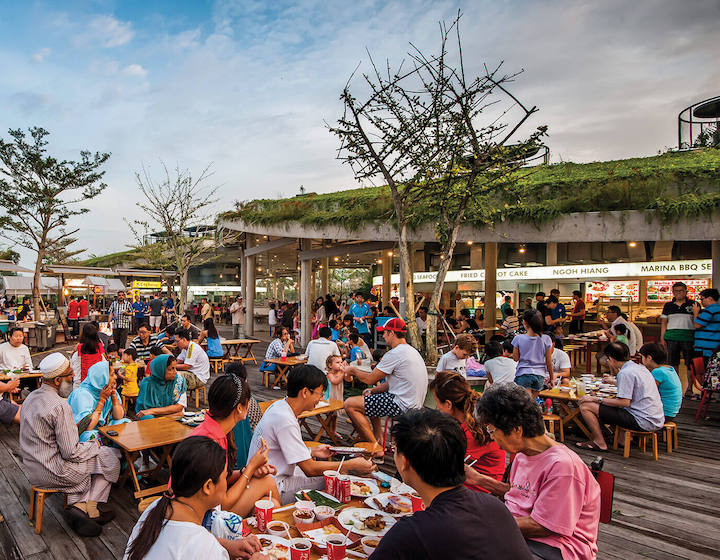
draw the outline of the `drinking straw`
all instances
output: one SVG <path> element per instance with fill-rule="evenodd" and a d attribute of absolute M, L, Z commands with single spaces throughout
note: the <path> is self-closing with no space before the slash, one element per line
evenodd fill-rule
<path fill-rule="evenodd" d="M 343 457 L 338 468 L 338 474 L 340 473 L 343 463 L 345 459 L 345 456 L 343 456 Z"/>

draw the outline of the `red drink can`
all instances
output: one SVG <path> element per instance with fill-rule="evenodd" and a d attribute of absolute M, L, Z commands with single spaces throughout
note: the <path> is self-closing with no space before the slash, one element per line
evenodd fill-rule
<path fill-rule="evenodd" d="M 310 555 L 312 546 L 312 542 L 308 539 L 300 538 L 295 538 L 290 541 L 291 544 L 290 549 L 290 560 L 310 560 Z"/>
<path fill-rule="evenodd" d="M 327 560 L 342 560 L 346 558 L 346 538 L 342 535 L 332 535 L 327 537 L 326 541 L 327 551 Z"/>
<path fill-rule="evenodd" d="M 325 492 L 331 496 L 336 498 L 336 483 L 338 474 L 337 471 L 327 470 L 323 472 L 325 488 Z"/>
<path fill-rule="evenodd" d="M 415 493 L 411 493 L 410 495 L 413 513 L 419 511 L 425 511 L 426 507 L 422 499 L 419 495 Z"/>
<path fill-rule="evenodd" d="M 259 532 L 264 533 L 266 532 L 267 525 L 273 518 L 273 503 L 269 500 L 258 500 L 255 504 L 257 528 Z"/>
<path fill-rule="evenodd" d="M 351 482 L 350 478 L 346 475 L 338 475 L 336 482 L 336 497 L 340 503 L 347 503 L 351 501 Z"/>

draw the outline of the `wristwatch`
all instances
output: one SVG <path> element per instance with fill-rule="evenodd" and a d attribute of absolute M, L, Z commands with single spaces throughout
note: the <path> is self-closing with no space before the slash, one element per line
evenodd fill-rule
<path fill-rule="evenodd" d="M 603 397 L 597 397 L 597 403 L 600 404 L 602 403 Z"/>

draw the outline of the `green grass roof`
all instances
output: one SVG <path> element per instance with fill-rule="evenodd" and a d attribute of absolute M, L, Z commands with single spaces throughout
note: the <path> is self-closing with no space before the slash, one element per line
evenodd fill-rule
<path fill-rule="evenodd" d="M 525 169 L 521 180 L 492 200 L 474 201 L 468 211 L 468 223 L 480 228 L 503 220 L 542 223 L 572 212 L 639 210 L 655 211 L 666 223 L 681 218 L 713 213 L 720 208 L 720 149 L 709 148 L 685 152 L 669 152 L 658 156 L 582 164 L 564 163 Z M 224 213 L 220 217 L 226 219 L 240 219 L 248 223 L 263 225 L 274 225 L 292 222 L 315 226 L 336 225 L 352 230 L 373 221 L 392 220 L 394 213 L 389 187 L 369 187 L 322 194 L 311 193 L 286 199 L 260 199 L 241 204 L 237 211 Z M 434 222 L 433 208 L 414 208 L 412 226 Z"/>

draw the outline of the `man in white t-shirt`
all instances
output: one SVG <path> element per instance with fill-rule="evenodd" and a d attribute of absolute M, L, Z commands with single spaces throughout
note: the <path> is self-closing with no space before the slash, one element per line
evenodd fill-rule
<path fill-rule="evenodd" d="M 491 341 L 486 344 L 485 351 L 487 358 L 484 364 L 485 369 L 488 380 L 488 386 L 514 382 L 517 366 L 517 362 L 512 358 L 514 350 L 511 339 L 505 339 L 502 344 L 497 341 Z"/>
<path fill-rule="evenodd" d="M 276 303 L 270 303 L 269 306 L 268 317 L 269 331 L 271 335 L 274 335 L 276 326 L 278 322 L 277 317 Z"/>
<path fill-rule="evenodd" d="M 233 338 L 238 340 L 241 336 L 241 332 L 244 328 L 245 318 L 245 307 L 243 304 L 243 299 L 241 296 L 237 296 L 235 302 L 230 306 L 229 311 L 231 315 L 231 319 L 233 328 Z"/>
<path fill-rule="evenodd" d="M 316 367 L 322 371 L 326 370 L 326 361 L 329 356 L 339 356 L 341 355 L 337 345 L 334 341 L 329 340 L 332 333 L 329 327 L 325 326 L 320 328 L 318 332 L 319 338 L 311 341 L 307 345 L 305 353 L 307 356 L 307 363 Z"/>
<path fill-rule="evenodd" d="M 26 370 L 32 368 L 32 362 L 28 347 L 23 343 L 24 335 L 22 328 L 14 327 L 8 332 L 8 342 L 0 344 L 0 368 L 9 369 L 22 369 Z"/>
<path fill-rule="evenodd" d="M 191 341 L 191 335 L 186 329 L 181 329 L 175 333 L 176 344 L 181 351 L 177 359 L 177 370 L 185 377 L 188 390 L 193 390 L 206 385 L 210 377 L 210 368 L 208 356 L 200 345 Z"/>
<path fill-rule="evenodd" d="M 277 401 L 268 408 L 254 430 L 247 457 L 251 459 L 261 447 L 263 438 L 268 447 L 268 463 L 277 469 L 275 480 L 281 495 L 282 504 L 294 501 L 294 493 L 299 490 L 320 489 L 324 486 L 323 475 L 324 470 L 337 470 L 340 461 L 319 461 L 315 459 L 329 459 L 332 455 L 328 445 L 323 444 L 309 449 L 303 441 L 298 416 L 304 412 L 313 410 L 322 398 L 324 390 L 327 386 L 327 378 L 322 371 L 311 365 L 296 366 L 288 375 L 287 388 L 287 398 Z M 343 464 L 343 472 L 354 471 L 359 474 L 369 474 L 376 468 L 370 461 L 360 457 L 346 460 Z"/>
<path fill-rule="evenodd" d="M 566 377 L 566 378 L 570 377 L 570 373 L 572 365 L 569 355 L 562 349 L 562 340 L 553 334 L 549 334 L 550 338 L 553 344 L 553 349 L 551 357 L 553 365 L 553 370 L 555 374 L 555 379 Z M 546 381 L 549 377 L 549 373 L 546 377 Z"/>
<path fill-rule="evenodd" d="M 465 376 L 466 368 L 466 360 L 475 352 L 476 346 L 475 338 L 470 334 L 461 334 L 457 336 L 455 345 L 453 349 L 442 356 L 439 360 L 436 369 L 437 372 L 446 371 L 450 371 L 459 373 Z"/>
<path fill-rule="evenodd" d="M 353 366 L 347 366 L 345 370 L 347 382 L 354 377 L 373 388 L 364 389 L 362 396 L 347 398 L 343 406 L 357 429 L 362 441 L 373 443 L 380 439 L 381 431 L 380 418 L 397 416 L 409 409 L 422 407 L 426 396 L 428 381 L 427 367 L 418 351 L 406 342 L 405 338 L 407 330 L 405 322 L 399 318 L 392 318 L 383 327 L 378 326 L 377 330 L 383 333 L 384 341 L 390 350 L 385 353 L 375 369 L 368 373 Z M 385 382 L 378 386 L 373 386 L 384 378 Z"/>

